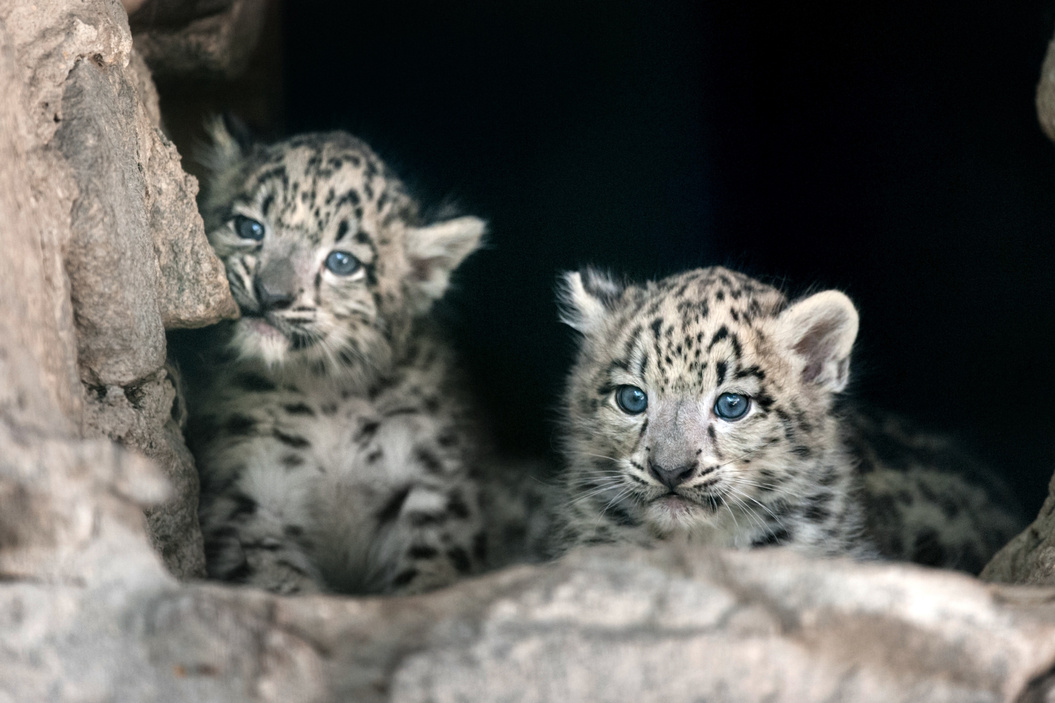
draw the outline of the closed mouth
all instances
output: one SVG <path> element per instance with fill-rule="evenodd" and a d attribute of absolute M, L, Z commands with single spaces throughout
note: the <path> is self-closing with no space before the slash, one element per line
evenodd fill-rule
<path fill-rule="evenodd" d="M 697 499 L 688 497 L 682 494 L 673 491 L 652 500 L 652 503 L 665 509 L 674 514 L 683 514 L 699 509 L 715 513 L 725 501 L 720 495 L 708 494 L 701 496 Z"/>
<path fill-rule="evenodd" d="M 678 494 L 671 492 L 656 499 L 652 502 L 674 513 L 687 512 L 698 506 L 695 502 Z"/>
<path fill-rule="evenodd" d="M 278 337 L 287 338 L 288 336 L 282 328 L 274 323 L 272 319 L 255 313 L 243 313 L 242 319 L 245 326 L 253 332 L 262 336 L 272 338 Z"/>
<path fill-rule="evenodd" d="M 319 335 L 298 325 L 279 318 L 271 313 L 243 312 L 242 317 L 247 327 L 255 333 L 268 338 L 282 338 L 289 342 L 290 349 L 295 351 L 305 349 L 314 345 L 321 340 Z"/>

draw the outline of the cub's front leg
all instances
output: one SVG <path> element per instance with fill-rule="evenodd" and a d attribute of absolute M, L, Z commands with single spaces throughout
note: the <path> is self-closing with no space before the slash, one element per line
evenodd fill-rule
<path fill-rule="evenodd" d="M 468 484 L 453 487 L 419 484 L 393 493 L 378 514 L 378 552 L 383 560 L 381 592 L 406 595 L 420 593 L 451 584 L 460 578 L 480 570 L 484 562 L 486 547 L 478 496 L 475 486 Z"/>
<path fill-rule="evenodd" d="M 237 480 L 229 483 L 225 490 L 217 490 L 205 480 L 199 511 L 205 545 L 207 569 L 210 578 L 253 586 L 281 594 L 317 593 L 323 590 L 321 577 L 309 554 L 310 545 L 303 522 L 297 514 L 301 512 L 295 490 L 269 496 L 255 479 L 254 472 L 247 471 Z"/>

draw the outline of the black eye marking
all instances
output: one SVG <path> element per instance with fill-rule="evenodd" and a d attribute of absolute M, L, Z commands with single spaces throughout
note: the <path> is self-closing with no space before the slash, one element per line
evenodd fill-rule
<path fill-rule="evenodd" d="M 325 267 L 338 276 L 347 276 L 358 271 L 361 267 L 361 263 L 355 256 L 348 252 L 337 250 L 330 252 L 325 262 Z"/>
<path fill-rule="evenodd" d="M 335 239 L 336 243 L 340 241 L 349 233 L 350 227 L 349 222 L 343 219 L 339 225 Z"/>
<path fill-rule="evenodd" d="M 646 393 L 642 390 L 634 386 L 626 385 L 616 388 L 615 399 L 618 406 L 623 412 L 632 415 L 636 415 L 645 411 L 648 404 L 648 398 Z"/>
<path fill-rule="evenodd" d="M 232 221 L 233 227 L 238 236 L 244 239 L 256 241 L 260 241 L 264 238 L 265 230 L 264 225 L 257 221 L 248 217 L 241 215 L 236 215 Z"/>
<path fill-rule="evenodd" d="M 735 393 L 723 393 L 717 399 L 714 406 L 714 412 L 720 418 L 729 421 L 735 421 L 740 419 L 745 416 L 751 405 L 751 399 L 747 396 Z"/>

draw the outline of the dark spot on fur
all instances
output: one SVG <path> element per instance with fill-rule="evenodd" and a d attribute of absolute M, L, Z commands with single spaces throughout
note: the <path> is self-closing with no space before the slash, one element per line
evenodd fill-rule
<path fill-rule="evenodd" d="M 234 436 L 243 436 L 252 434 L 256 427 L 256 422 L 253 418 L 243 415 L 231 415 L 224 424 L 224 429 L 227 434 Z"/>
<path fill-rule="evenodd" d="M 257 501 L 247 494 L 241 492 L 237 492 L 228 496 L 234 504 L 234 508 L 230 516 L 231 518 L 252 516 L 257 511 L 258 507 Z"/>
<path fill-rule="evenodd" d="M 410 559 L 431 559 L 436 557 L 440 552 L 434 547 L 426 545 L 413 545 L 408 552 Z"/>
<path fill-rule="evenodd" d="M 410 524 L 415 527 L 425 527 L 431 525 L 438 525 L 446 521 L 446 515 L 438 514 L 419 512 L 408 514 L 407 518 Z"/>
<path fill-rule="evenodd" d="M 639 520 L 633 516 L 621 505 L 614 505 L 608 509 L 606 513 L 612 520 L 615 524 L 626 527 L 636 527 L 641 524 Z"/>
<path fill-rule="evenodd" d="M 401 511 L 411 489 L 409 485 L 394 492 L 377 512 L 375 516 L 378 522 L 383 525 L 396 519 Z"/>
<path fill-rule="evenodd" d="M 755 540 L 752 544 L 753 547 L 773 546 L 786 543 L 791 540 L 791 535 L 787 529 L 783 527 L 775 527 L 761 537 Z"/>
<path fill-rule="evenodd" d="M 422 447 L 418 447 L 415 453 L 415 458 L 428 473 L 435 474 L 442 473 L 444 467 L 439 458 L 431 451 Z"/>
<path fill-rule="evenodd" d="M 286 454 L 281 459 L 282 465 L 288 469 L 293 469 L 303 465 L 305 463 L 305 459 L 301 455 L 295 454 Z"/>
<path fill-rule="evenodd" d="M 951 520 L 958 516 L 960 509 L 960 507 L 952 497 L 945 495 L 940 495 L 936 501 L 946 518 Z"/>
<path fill-rule="evenodd" d="M 295 448 L 302 449 L 310 446 L 310 442 L 303 437 L 286 433 L 276 428 L 273 431 L 273 435 L 277 440 L 286 445 Z"/>
<path fill-rule="evenodd" d="M 361 425 L 354 439 L 355 442 L 360 443 L 368 440 L 373 437 L 376 433 L 380 425 L 379 421 L 373 420 L 364 420 Z"/>
<path fill-rule="evenodd" d="M 827 506 L 830 501 L 830 494 L 819 494 L 808 499 L 803 515 L 806 520 L 813 523 L 823 523 L 830 517 L 831 513 Z"/>
<path fill-rule="evenodd" d="M 920 531 L 916 536 L 914 541 L 911 560 L 917 563 L 930 566 L 939 566 L 944 564 L 946 557 L 945 549 L 936 530 L 927 528 Z"/>
<path fill-rule="evenodd" d="M 471 562 L 468 554 L 464 548 L 460 547 L 453 547 L 447 550 L 446 555 L 451 561 L 459 573 L 465 574 L 471 570 Z"/>
<path fill-rule="evenodd" d="M 446 509 L 454 516 L 460 519 L 465 519 L 469 517 L 470 513 L 469 507 L 460 491 L 454 491 L 448 498 Z"/>
<path fill-rule="evenodd" d="M 487 542 L 486 535 L 482 532 L 477 532 L 473 538 L 473 554 L 477 562 L 481 563 L 485 562 L 487 554 Z"/>
<path fill-rule="evenodd" d="M 209 574 L 216 579 L 232 583 L 247 583 L 254 572 L 244 558 L 240 563 L 222 572 L 214 573 Z"/>
<path fill-rule="evenodd" d="M 392 584 L 393 587 L 398 588 L 405 586 L 418 576 L 418 570 L 414 568 L 410 568 L 401 572 L 393 579 Z"/>
<path fill-rule="evenodd" d="M 294 414 L 308 415 L 310 416 L 315 414 L 314 410 L 311 407 L 304 403 L 285 404 L 283 408 L 287 413 Z"/>
<path fill-rule="evenodd" d="M 253 392 L 263 392 L 276 390 L 276 386 L 271 380 L 260 374 L 250 372 L 241 374 L 236 378 L 236 384 L 245 390 Z"/>
<path fill-rule="evenodd" d="M 725 361 L 717 361 L 715 364 L 715 368 L 717 376 L 717 385 L 722 385 L 724 382 L 727 370 L 727 365 Z"/>
<path fill-rule="evenodd" d="M 720 341 L 729 337 L 729 329 L 723 324 L 715 333 L 709 343 L 707 349 L 708 353 Z"/>

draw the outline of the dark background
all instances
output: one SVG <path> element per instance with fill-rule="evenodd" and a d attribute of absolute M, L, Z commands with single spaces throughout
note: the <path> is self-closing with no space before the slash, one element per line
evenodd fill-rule
<path fill-rule="evenodd" d="M 1005 471 L 1030 510 L 1038 507 L 1055 464 L 1055 308 L 1055 151 L 1035 122 L 1034 91 L 1047 41 L 1055 27 L 1055 2 L 750 3 L 746 2 L 606 1 L 329 3 L 288 1 L 283 8 L 284 131 L 347 128 L 369 141 L 428 202 L 454 201 L 491 222 L 490 246 L 464 265 L 452 303 L 459 344 L 507 448 L 528 452 L 552 450 L 556 403 L 573 350 L 570 331 L 557 324 L 552 284 L 558 271 L 592 262 L 635 277 L 657 277 L 700 265 L 727 264 L 801 292 L 812 287 L 839 287 L 858 303 L 863 324 L 855 357 L 857 395 L 958 437 Z"/>

